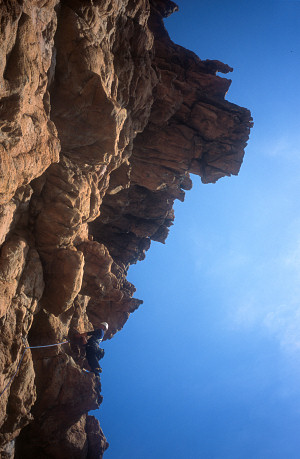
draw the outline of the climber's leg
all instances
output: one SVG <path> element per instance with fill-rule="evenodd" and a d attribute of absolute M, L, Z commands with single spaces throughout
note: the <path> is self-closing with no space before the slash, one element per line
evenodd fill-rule
<path fill-rule="evenodd" d="M 91 369 L 95 374 L 99 374 L 101 371 L 101 369 L 95 352 L 94 349 L 87 347 L 86 350 L 86 357 L 88 362 Z"/>

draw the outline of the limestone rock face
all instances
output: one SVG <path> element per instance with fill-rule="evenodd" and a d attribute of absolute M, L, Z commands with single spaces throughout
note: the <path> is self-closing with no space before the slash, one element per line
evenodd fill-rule
<path fill-rule="evenodd" d="M 92 373 L 84 372 L 84 355 L 68 343 L 53 347 L 25 349 L 72 340 L 75 333 L 93 330 L 104 320 L 110 325 L 104 339 L 109 339 L 124 326 L 129 316 L 143 302 L 133 297 L 136 288 L 126 280 L 129 265 L 144 258 L 152 240 L 164 242 L 174 219 L 173 204 L 175 199 L 184 200 L 184 192 L 192 187 L 190 173 L 198 175 L 205 184 L 239 172 L 252 123 L 249 111 L 224 100 L 231 81 L 216 74 L 233 71 L 229 66 L 218 61 L 202 61 L 193 53 L 173 43 L 165 30 L 163 20 L 179 8 L 170 0 L 1 0 L 0 9 L 0 318 L 0 449 L 2 458 L 101 458 L 108 445 L 97 420 L 86 413 L 101 404 L 100 383 Z"/>

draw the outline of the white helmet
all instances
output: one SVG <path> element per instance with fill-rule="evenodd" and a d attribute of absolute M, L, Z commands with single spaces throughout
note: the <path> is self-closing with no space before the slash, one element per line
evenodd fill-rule
<path fill-rule="evenodd" d="M 108 330 L 108 323 L 107 322 L 103 322 L 99 325 L 103 325 L 106 331 Z"/>

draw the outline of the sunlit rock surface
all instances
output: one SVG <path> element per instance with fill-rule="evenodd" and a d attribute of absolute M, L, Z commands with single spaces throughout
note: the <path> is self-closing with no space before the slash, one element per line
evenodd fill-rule
<path fill-rule="evenodd" d="M 136 288 L 126 280 L 128 266 L 144 258 L 152 240 L 164 242 L 174 219 L 173 204 L 175 199 L 183 200 L 185 191 L 193 187 L 189 173 L 198 174 L 204 183 L 214 182 L 222 177 L 238 174 L 251 127 L 250 111 L 224 100 L 231 81 L 216 74 L 231 72 L 231 67 L 218 61 L 202 61 L 193 53 L 173 43 L 164 28 L 163 19 L 177 10 L 176 4 L 167 0 L 18 0 L 3 0 L 0 4 L 0 137 L 0 245 L 0 371 L 0 413 L 0 445 L 2 458 L 101 458 L 108 445 L 97 420 L 86 413 L 101 404 L 100 386 L 92 373 L 83 372 L 84 357 L 68 344 L 50 348 L 25 350 L 25 346 L 44 345 L 61 342 L 79 332 L 93 330 L 104 320 L 109 323 L 108 339 L 122 328 L 130 315 L 142 302 L 132 297 Z"/>

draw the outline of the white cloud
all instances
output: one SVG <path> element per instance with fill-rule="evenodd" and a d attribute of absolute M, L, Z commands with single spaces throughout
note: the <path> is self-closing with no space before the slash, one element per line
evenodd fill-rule
<path fill-rule="evenodd" d="M 283 255 L 283 265 L 284 265 L 286 269 L 288 269 L 292 270 L 295 276 L 299 278 L 299 282 L 300 280 L 300 228 L 299 231 L 299 236 L 293 241 L 292 242 L 292 247 L 291 247 L 287 250 L 285 255 Z"/>
<path fill-rule="evenodd" d="M 292 159 L 299 161 L 299 153 L 300 137 L 295 136 L 294 132 L 290 137 L 286 133 L 275 138 L 271 142 L 269 137 L 267 143 L 262 141 L 262 150 L 265 155 L 272 157 L 281 157 L 289 161 Z"/>
<path fill-rule="evenodd" d="M 243 291 L 240 289 L 235 297 L 229 314 L 230 322 L 236 327 L 252 328 L 256 327 L 276 338 L 284 352 L 292 353 L 294 352 L 298 353 L 300 358 L 300 239 L 295 244 L 295 250 L 285 251 L 286 245 L 282 245 L 283 252 L 276 257 L 268 259 L 253 268 L 263 275 L 254 277 L 254 281 L 249 284 L 247 289 Z"/>
<path fill-rule="evenodd" d="M 289 353 L 296 352 L 300 355 L 300 219 L 295 219 L 290 221 L 280 239 L 270 243 L 272 236 L 272 227 L 265 227 L 269 222 L 262 215 L 261 224 L 256 220 L 256 227 L 267 235 L 256 243 L 249 241 L 247 233 L 233 234 L 225 240 L 222 234 L 212 231 L 210 241 L 205 242 L 195 231 L 192 236 L 194 240 L 194 252 L 193 256 L 197 274 L 201 279 L 205 275 L 222 293 L 223 308 L 228 327 L 235 329 L 252 329 L 257 328 L 264 333 L 272 336 L 278 340 L 283 351 Z"/>

